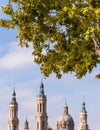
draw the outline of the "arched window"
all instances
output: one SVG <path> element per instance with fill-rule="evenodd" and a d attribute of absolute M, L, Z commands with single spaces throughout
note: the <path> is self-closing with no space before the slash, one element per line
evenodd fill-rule
<path fill-rule="evenodd" d="M 40 102 L 40 113 L 42 110 L 42 104 Z"/>
<path fill-rule="evenodd" d="M 10 118 L 12 115 L 12 111 L 10 109 Z"/>
<path fill-rule="evenodd" d="M 45 112 L 45 104 L 43 102 L 43 112 Z"/>
<path fill-rule="evenodd" d="M 39 112 L 39 104 L 37 104 L 37 112 Z"/>
<path fill-rule="evenodd" d="M 17 117 L 16 114 L 16 110 L 14 110 L 14 116 Z"/>

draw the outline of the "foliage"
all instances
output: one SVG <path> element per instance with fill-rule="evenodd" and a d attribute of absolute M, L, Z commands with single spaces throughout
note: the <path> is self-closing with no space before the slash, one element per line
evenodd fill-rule
<path fill-rule="evenodd" d="M 7 2 L 9 3 L 4 7 L 2 7 L 2 11 L 6 14 L 9 15 L 9 19 L 3 20 L 5 19 L 0 19 L 0 26 L 15 29 L 13 28 L 17 26 L 18 32 L 17 38 L 19 38 L 19 45 L 29 47 L 31 43 L 33 46 L 33 52 L 32 54 L 36 63 L 41 65 L 40 70 L 47 78 L 53 71 L 59 79 L 61 77 L 63 73 L 74 72 L 76 73 L 77 78 L 81 78 L 83 76 L 88 72 L 90 73 L 93 69 L 100 61 L 99 56 L 100 58 L 100 7 L 99 0 L 12 0 Z"/>

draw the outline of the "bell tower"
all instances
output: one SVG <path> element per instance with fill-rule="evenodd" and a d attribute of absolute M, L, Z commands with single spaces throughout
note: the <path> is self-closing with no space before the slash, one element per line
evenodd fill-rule
<path fill-rule="evenodd" d="M 44 86 L 42 80 L 41 82 L 39 94 L 37 97 L 36 108 L 35 123 L 35 130 L 47 130 L 48 128 L 48 123 L 47 108 L 47 99 L 44 93 Z"/>
<path fill-rule="evenodd" d="M 80 114 L 80 119 L 79 130 L 89 130 L 89 128 L 87 122 L 87 112 L 85 106 L 85 102 L 83 102 L 82 107 Z"/>
<path fill-rule="evenodd" d="M 9 106 L 9 113 L 8 126 L 8 130 L 19 130 L 19 125 L 18 112 L 18 103 L 16 101 L 16 94 L 15 90 L 13 90 L 12 99 Z"/>

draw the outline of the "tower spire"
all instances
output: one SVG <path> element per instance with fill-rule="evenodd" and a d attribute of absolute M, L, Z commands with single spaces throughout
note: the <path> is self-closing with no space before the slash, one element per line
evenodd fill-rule
<path fill-rule="evenodd" d="M 80 119 L 79 130 L 89 130 L 89 128 L 87 122 L 87 112 L 85 106 L 85 102 L 82 103 L 82 108 L 80 114 Z"/>
<path fill-rule="evenodd" d="M 12 104 L 17 104 L 16 99 L 16 95 L 15 88 L 13 88 L 12 98 L 11 103 Z"/>
<path fill-rule="evenodd" d="M 27 118 L 26 119 L 24 127 L 24 130 L 29 130 L 29 128 Z"/>
<path fill-rule="evenodd" d="M 81 113 L 82 112 L 86 113 L 85 102 L 83 102 L 82 105 Z"/>
<path fill-rule="evenodd" d="M 16 101 L 16 95 L 15 88 L 13 88 L 12 99 L 9 106 L 9 113 L 8 126 L 8 130 L 19 130 L 19 125 L 18 112 L 18 105 Z"/>
<path fill-rule="evenodd" d="M 47 108 L 47 98 L 44 93 L 44 86 L 42 80 L 41 81 L 39 95 L 37 97 L 36 108 L 35 123 L 35 130 L 48 130 L 48 123 Z"/>
<path fill-rule="evenodd" d="M 45 95 L 44 92 L 44 85 L 42 79 L 41 82 L 39 94 L 40 96 L 44 96 Z"/>

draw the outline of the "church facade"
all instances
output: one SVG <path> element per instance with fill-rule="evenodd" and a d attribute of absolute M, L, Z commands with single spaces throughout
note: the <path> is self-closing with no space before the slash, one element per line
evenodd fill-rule
<path fill-rule="evenodd" d="M 39 94 L 38 94 L 36 102 L 36 106 L 35 123 L 35 130 L 52 130 L 52 127 L 48 126 L 48 122 L 47 107 L 47 98 L 44 92 L 44 87 L 43 82 L 41 82 Z M 13 90 L 12 99 L 9 105 L 9 113 L 8 126 L 8 130 L 19 130 L 19 126 L 18 111 L 18 104 L 16 100 L 16 94 L 15 90 Z M 57 126 L 56 130 L 74 130 L 74 121 L 71 115 L 69 114 L 68 107 L 68 106 L 66 102 L 63 109 L 63 113 L 60 117 L 57 122 Z M 80 121 L 78 130 L 89 130 L 89 127 L 87 123 L 87 112 L 85 106 L 85 102 L 83 102 L 82 107 L 80 114 Z M 24 130 L 30 130 L 29 127 L 29 125 L 27 119 L 26 120 L 24 126 Z"/>

